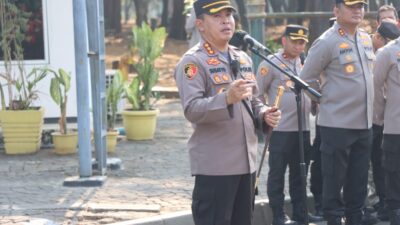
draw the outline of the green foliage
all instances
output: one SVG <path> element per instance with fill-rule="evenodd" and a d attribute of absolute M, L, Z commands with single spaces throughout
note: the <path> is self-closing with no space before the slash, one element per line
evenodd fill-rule
<path fill-rule="evenodd" d="M 270 38 L 270 40 L 269 38 L 266 42 L 266 47 L 270 49 L 273 53 L 278 52 L 279 49 L 283 47 L 282 46 L 280 43 L 275 40 Z"/>
<path fill-rule="evenodd" d="M 118 71 L 113 77 L 112 81 L 109 85 L 106 92 L 106 99 L 107 107 L 110 111 L 109 116 L 108 114 L 107 127 L 109 131 L 110 131 L 114 130 L 116 118 L 118 103 L 122 97 L 124 92 L 124 88 L 123 77 L 121 71 Z"/>
<path fill-rule="evenodd" d="M 8 98 L 8 109 L 6 105 L 3 87 L 0 88 L 2 110 L 25 110 L 30 108 L 32 103 L 37 97 L 36 85 L 44 78 L 44 74 L 41 73 L 40 70 L 34 69 L 26 76 L 23 60 L 23 50 L 22 43 L 25 39 L 25 33 L 27 28 L 27 24 L 30 14 L 19 9 L 14 1 L 8 0 L 0 0 L 0 45 L 3 55 L 4 66 L 5 70 L 0 75 L 6 82 Z"/>
<path fill-rule="evenodd" d="M 164 47 L 164 43 L 167 35 L 165 28 L 163 27 L 158 28 L 153 31 L 147 24 L 143 23 L 141 27 L 135 27 L 132 29 L 133 35 L 131 46 L 131 54 L 138 60 L 132 63 L 137 72 L 137 76 L 135 76 L 131 82 L 124 85 L 125 95 L 131 105 L 133 110 L 148 110 L 152 109 L 152 104 L 151 99 L 156 98 L 158 96 L 151 91 L 157 82 L 160 73 L 154 68 L 154 62 L 161 54 Z"/>
<path fill-rule="evenodd" d="M 71 77 L 70 73 L 67 73 L 64 69 L 60 68 L 57 73 L 56 71 L 50 69 L 46 69 L 43 71 L 53 74 L 54 78 L 51 78 L 50 89 L 50 94 L 53 100 L 60 108 L 60 120 L 59 118 L 60 133 L 65 134 L 67 133 L 67 129 L 66 110 L 68 98 L 67 94 L 70 89 L 71 85 L 70 86 Z"/>

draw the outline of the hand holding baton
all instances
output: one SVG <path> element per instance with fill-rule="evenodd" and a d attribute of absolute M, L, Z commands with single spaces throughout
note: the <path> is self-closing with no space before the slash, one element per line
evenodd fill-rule
<path fill-rule="evenodd" d="M 258 168 L 256 177 L 255 188 L 254 186 L 255 193 L 259 192 L 257 191 L 259 180 L 260 175 L 264 160 L 265 160 L 265 156 L 268 148 L 273 128 L 274 127 L 269 126 L 267 132 L 265 139 L 265 143 L 261 158 L 259 167 Z M 279 107 L 282 95 L 283 95 L 285 89 L 283 86 L 279 86 L 278 88 L 277 95 L 274 102 L 273 106 L 276 110 Z"/>

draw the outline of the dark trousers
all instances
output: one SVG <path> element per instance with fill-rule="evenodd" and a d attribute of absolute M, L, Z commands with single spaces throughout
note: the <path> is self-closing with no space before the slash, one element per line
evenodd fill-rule
<path fill-rule="evenodd" d="M 279 210 L 283 209 L 284 201 L 284 185 L 286 168 L 289 167 L 289 190 L 291 201 L 294 205 L 296 204 L 302 207 L 302 182 L 300 166 L 299 144 L 298 132 L 284 132 L 274 131 L 271 136 L 269 148 L 269 170 L 267 184 L 267 192 L 271 208 Z M 303 133 L 305 158 L 308 166 L 308 153 L 310 149 L 310 134 L 308 131 Z"/>
<path fill-rule="evenodd" d="M 384 162 L 385 175 L 386 191 L 386 201 L 387 205 L 390 210 L 400 209 L 400 135 L 384 134 L 383 140 Z"/>
<path fill-rule="evenodd" d="M 254 207 L 254 197 L 255 173 L 251 174 L 224 176 L 215 176 L 195 175 L 195 184 L 193 192 L 192 211 L 193 218 L 196 225 L 252 225 L 252 215 Z"/>
<path fill-rule="evenodd" d="M 373 175 L 373 179 L 375 186 L 376 195 L 378 196 L 379 200 L 379 201 L 383 203 L 385 199 L 385 174 L 382 163 L 383 161 L 382 138 L 383 140 L 383 126 L 373 125 L 373 144 L 371 156 L 371 162 Z"/>
<path fill-rule="evenodd" d="M 321 135 L 321 152 L 323 183 L 323 206 L 324 214 L 327 219 L 334 217 L 346 216 L 351 221 L 357 222 L 357 220 L 361 220 L 362 211 L 367 193 L 368 172 L 372 141 L 372 129 L 359 130 L 357 129 L 346 129 L 327 127 L 320 127 Z M 341 197 L 341 192 L 343 188 L 343 200 Z"/>
<path fill-rule="evenodd" d="M 322 182 L 321 159 L 321 154 L 320 149 L 321 141 L 320 132 L 320 128 L 317 124 L 316 127 L 316 134 L 312 147 L 311 155 L 312 154 L 311 160 L 312 159 L 313 160 L 310 167 L 310 190 L 314 197 L 315 205 L 316 208 L 320 209 L 322 206 L 322 186 L 323 182 Z"/>

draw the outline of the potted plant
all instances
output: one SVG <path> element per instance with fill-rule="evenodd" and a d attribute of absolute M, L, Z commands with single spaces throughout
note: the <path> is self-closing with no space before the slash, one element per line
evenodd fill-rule
<path fill-rule="evenodd" d="M 55 76 L 51 78 L 50 89 L 50 93 L 51 97 L 55 103 L 59 106 L 60 110 L 60 117 L 58 122 L 59 126 L 59 132 L 53 132 L 52 135 L 55 152 L 57 154 L 69 154 L 76 153 L 78 141 L 78 136 L 76 131 L 72 131 L 68 130 L 67 125 L 67 120 L 66 113 L 68 98 L 67 94 L 70 89 L 70 85 L 71 75 L 64 70 L 65 69 L 60 68 L 57 72 L 48 68 L 47 71 Z"/>
<path fill-rule="evenodd" d="M 115 125 L 118 108 L 118 104 L 121 99 L 124 92 L 123 85 L 123 77 L 122 72 L 118 71 L 113 76 L 111 83 L 108 85 L 106 93 L 106 100 L 108 112 L 107 119 L 107 152 L 114 153 L 116 148 L 117 139 L 119 132 L 118 130 L 115 130 Z"/>
<path fill-rule="evenodd" d="M 0 77 L 4 79 L 6 90 L 3 90 L 3 85 L 0 85 L 1 104 L 2 108 L 0 112 L 1 128 L 2 126 L 6 154 L 19 154 L 34 153 L 40 148 L 44 111 L 43 107 L 36 107 L 32 104 L 38 97 L 37 85 L 46 75 L 45 71 L 41 69 L 33 69 L 28 73 L 25 72 L 24 59 L 24 51 L 22 43 L 26 38 L 25 33 L 28 19 L 30 14 L 18 9 L 17 5 L 10 1 L 0 1 L 0 37 L 1 55 L 0 60 L 4 61 L 4 71 L 0 71 Z"/>
<path fill-rule="evenodd" d="M 152 139 L 154 136 L 156 124 L 156 117 L 159 113 L 159 109 L 154 109 L 153 105 L 158 97 L 152 90 L 157 82 L 159 75 L 158 71 L 154 67 L 155 60 L 161 55 L 167 34 L 163 27 L 152 30 L 147 24 L 143 23 L 141 27 L 135 27 L 132 29 L 133 35 L 131 46 L 131 51 L 133 62 L 133 66 L 137 73 L 132 80 L 124 85 L 125 98 L 129 101 L 131 108 L 122 112 L 124 126 L 128 139 L 133 140 L 141 140 Z"/>

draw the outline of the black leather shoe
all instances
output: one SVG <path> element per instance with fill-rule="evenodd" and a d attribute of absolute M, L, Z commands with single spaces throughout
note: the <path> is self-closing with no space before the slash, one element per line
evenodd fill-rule
<path fill-rule="evenodd" d="M 380 209 L 379 209 L 377 213 L 377 218 L 382 221 L 389 221 L 389 214 L 390 214 L 388 209 L 385 207 Z"/>
<path fill-rule="evenodd" d="M 298 225 L 298 223 L 297 222 L 290 219 L 287 215 L 284 214 L 276 215 L 277 214 L 273 215 L 273 218 L 272 225 Z"/>
<path fill-rule="evenodd" d="M 390 213 L 390 225 L 400 225 L 400 209 L 395 209 L 397 210 L 392 210 Z"/>
<path fill-rule="evenodd" d="M 316 207 L 314 215 L 316 216 L 323 217 L 324 217 L 324 214 L 322 209 L 318 208 L 318 210 Z"/>
<path fill-rule="evenodd" d="M 342 222 L 341 217 L 328 217 L 327 220 L 327 225 L 342 225 Z"/>
<path fill-rule="evenodd" d="M 368 213 L 364 213 L 361 220 L 361 225 L 371 225 L 375 224 L 379 222 L 378 218 L 372 214 Z"/>
<path fill-rule="evenodd" d="M 310 222 L 314 223 L 324 221 L 326 220 L 322 217 L 324 216 L 319 216 L 315 214 L 315 215 L 310 214 L 308 215 L 309 221 Z"/>

